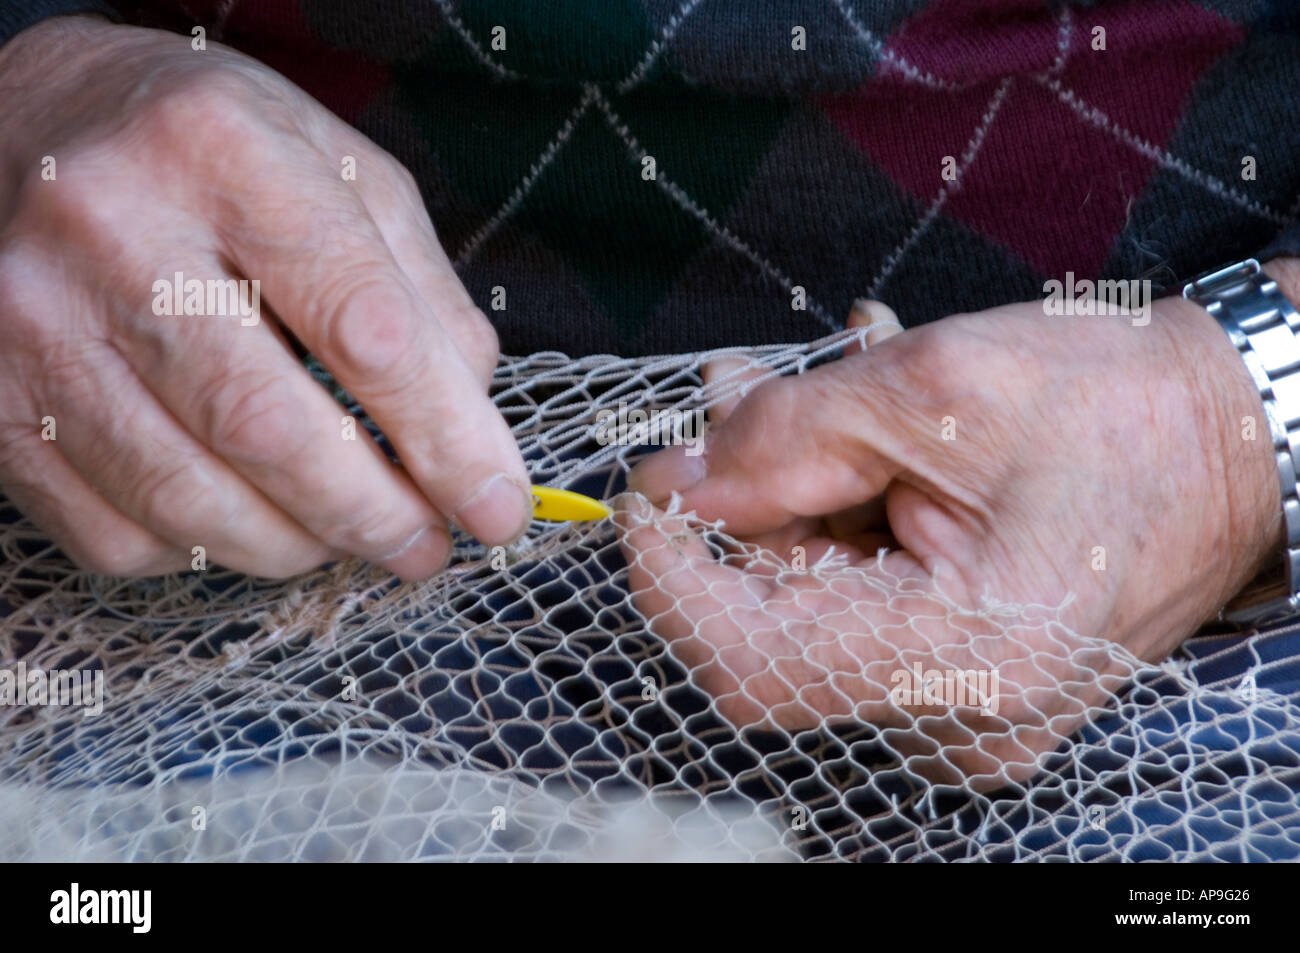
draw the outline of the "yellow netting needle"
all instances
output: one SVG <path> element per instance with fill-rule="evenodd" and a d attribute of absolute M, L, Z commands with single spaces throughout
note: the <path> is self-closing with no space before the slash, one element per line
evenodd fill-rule
<path fill-rule="evenodd" d="M 567 490 L 545 487 L 532 486 L 531 490 L 534 503 L 534 519 L 550 521 L 584 521 L 601 519 L 611 514 L 612 510 L 605 504 L 595 499 Z"/>

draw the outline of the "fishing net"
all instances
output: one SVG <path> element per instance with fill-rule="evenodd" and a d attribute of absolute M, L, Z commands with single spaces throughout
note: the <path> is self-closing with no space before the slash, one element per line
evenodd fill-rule
<path fill-rule="evenodd" d="M 844 334 L 807 345 L 633 359 L 542 354 L 502 360 L 492 385 L 496 403 L 516 433 L 535 482 L 621 502 L 617 516 L 592 523 L 536 523 L 516 546 L 492 551 L 459 537 L 452 565 L 435 579 L 410 585 L 354 560 L 283 582 L 260 581 L 216 568 L 155 579 L 121 580 L 80 572 L 8 503 L 0 502 L 0 670 L 55 682 L 59 672 L 103 673 L 102 711 L 36 699 L 0 705 L 0 859 L 187 860 L 493 860 L 646 859 L 813 860 L 1259 860 L 1300 858 L 1300 656 L 1294 631 L 1196 637 L 1159 665 L 1069 630 L 1056 606 L 956 605 L 940 592 L 892 575 L 884 558 L 856 566 L 832 554 L 803 566 L 671 507 L 660 511 L 622 489 L 630 464 L 707 410 L 777 375 L 799 373 L 841 353 Z M 704 382 L 707 361 L 739 355 L 749 366 Z M 629 424 L 616 443 L 601 437 L 602 410 Z"/>

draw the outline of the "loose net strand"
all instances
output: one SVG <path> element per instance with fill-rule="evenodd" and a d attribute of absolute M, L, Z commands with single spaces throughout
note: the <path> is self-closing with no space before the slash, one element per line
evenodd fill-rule
<path fill-rule="evenodd" d="M 457 536 L 453 563 L 433 580 L 409 584 L 353 559 L 278 583 L 217 569 L 130 581 L 79 571 L 5 500 L 0 507 L 0 670 L 103 672 L 103 712 L 50 704 L 0 705 L 0 860 L 1151 860 L 1300 859 L 1300 665 L 1285 632 L 1198 636 L 1159 665 L 1068 629 L 1059 606 L 1007 605 L 991 593 L 975 608 L 890 573 L 883 557 L 856 566 L 835 552 L 800 568 L 672 505 L 661 512 L 626 494 L 620 516 L 592 523 L 540 524 L 506 551 Z M 865 328 L 805 345 L 635 358 L 544 353 L 501 360 L 491 391 L 537 482 L 612 500 L 648 440 L 779 375 L 800 373 L 836 356 Z M 900 674 L 932 669 L 1001 675 L 958 700 L 891 696 Z M 601 418 L 634 419 L 647 415 L 614 444 L 600 440 Z M 351 398 L 316 367 L 317 376 L 385 443 Z M 706 363 L 743 358 L 705 385 Z"/>

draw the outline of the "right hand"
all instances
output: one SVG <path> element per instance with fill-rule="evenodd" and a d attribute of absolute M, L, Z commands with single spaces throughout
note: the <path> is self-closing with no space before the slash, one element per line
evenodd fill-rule
<path fill-rule="evenodd" d="M 629 473 L 628 486 L 659 505 L 671 500 L 748 545 L 722 553 L 697 527 L 629 494 L 619 516 L 635 606 L 730 722 L 803 730 L 831 721 L 872 723 L 912 770 L 933 779 L 984 789 L 1033 777 L 1047 754 L 1113 701 L 1145 662 L 1161 662 L 1282 549 L 1278 473 L 1270 440 L 1245 435 L 1243 420 L 1265 420 L 1259 392 L 1227 335 L 1203 308 L 1178 296 L 1152 301 L 1147 326 L 1105 316 L 1045 319 L 1041 301 L 1015 303 L 914 328 L 861 353 L 760 384 L 721 414 L 694 455 L 677 445 L 652 454 Z M 920 690 L 932 672 L 946 692 Z M 840 560 L 818 565 L 833 547 Z"/>
<path fill-rule="evenodd" d="M 217 43 L 195 52 L 185 37 L 82 17 L 58 17 L 31 27 L 0 48 L 0 86 L 7 91 L 0 136 L 0 487 L 77 562 L 99 573 L 140 576 L 190 568 L 192 547 L 204 546 L 208 560 L 251 574 L 283 578 L 345 554 L 361 555 L 408 579 L 437 572 L 450 555 L 449 519 L 489 544 L 508 543 L 526 529 L 531 511 L 527 474 L 516 442 L 485 392 L 497 358 L 496 333 L 460 283 L 440 246 L 413 178 L 397 161 L 271 69 Z M 202 280 L 259 279 L 264 313 L 255 326 L 236 317 L 157 316 L 153 284 L 177 273 Z M 395 468 L 359 426 L 355 440 L 344 439 L 343 410 L 311 377 L 287 344 L 291 334 L 315 354 L 385 431 L 404 463 Z M 355 157 L 355 181 L 342 178 L 344 156 Z M 44 418 L 54 418 L 54 440 L 42 437 Z"/>

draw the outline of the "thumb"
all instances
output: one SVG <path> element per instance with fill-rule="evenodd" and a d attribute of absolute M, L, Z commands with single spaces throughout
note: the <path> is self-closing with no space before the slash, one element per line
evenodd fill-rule
<path fill-rule="evenodd" d="M 886 340 L 903 332 L 903 328 L 895 311 L 882 301 L 860 298 L 854 301 L 845 327 L 851 329 L 866 329 L 864 344 L 869 347 L 882 343 Z M 858 340 L 854 340 L 845 346 L 845 355 L 860 353 L 864 349 Z"/>
<path fill-rule="evenodd" d="M 694 510 L 704 519 L 725 520 L 729 531 L 745 535 L 768 532 L 784 526 L 796 517 L 825 515 L 865 502 L 881 492 L 901 469 L 898 454 L 879 451 L 894 442 L 880 425 L 885 421 L 879 399 L 866 391 L 885 391 L 861 384 L 872 380 L 866 364 L 881 365 L 867 352 L 798 375 L 771 380 L 752 391 L 723 423 L 709 431 L 701 447 L 670 446 L 643 461 L 629 473 L 628 487 L 661 505 L 675 491 L 682 495 L 683 510 Z"/>

